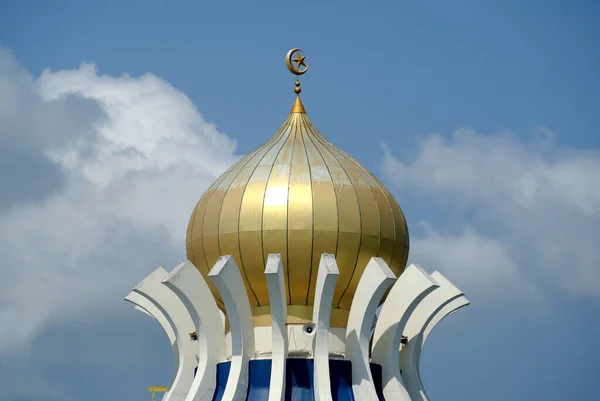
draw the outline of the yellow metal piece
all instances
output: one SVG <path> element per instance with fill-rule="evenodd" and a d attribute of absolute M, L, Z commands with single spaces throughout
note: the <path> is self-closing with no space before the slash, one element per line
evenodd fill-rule
<path fill-rule="evenodd" d="M 164 392 L 168 391 L 168 387 L 164 386 L 149 386 L 151 387 L 147 387 L 147 389 L 152 395 L 152 401 L 155 401 L 155 393 L 160 392 Z"/>
<path fill-rule="evenodd" d="M 286 56 L 286 64 L 290 72 L 295 75 L 299 76 L 305 74 L 309 68 L 309 65 L 306 64 L 305 61 L 306 56 L 301 55 L 302 50 L 298 48 L 294 48 L 289 51 Z M 304 69 L 300 69 L 301 65 L 305 67 Z M 292 65 L 296 62 L 296 66 Z"/>
<path fill-rule="evenodd" d="M 255 326 L 270 326 L 269 298 L 264 272 L 268 253 L 280 253 L 282 257 L 288 304 L 288 323 L 302 323 L 311 320 L 317 272 L 321 255 L 325 252 L 335 254 L 340 274 L 334 295 L 331 326 L 345 328 L 348 312 L 359 280 L 370 258 L 376 256 L 383 258 L 397 276 L 404 270 L 408 256 L 409 236 L 404 215 L 395 199 L 376 177 L 354 159 L 326 140 L 312 124 L 298 95 L 291 113 L 278 131 L 263 145 L 238 161 L 207 190 L 194 209 L 187 231 L 187 255 L 205 278 L 220 255 L 232 255 L 241 271 L 253 311 Z M 302 65 L 307 66 L 296 48 L 285 57 L 290 72 L 297 74 Z M 223 303 L 211 280 L 207 280 L 219 305 L 223 310 Z"/>
<path fill-rule="evenodd" d="M 287 324 L 304 324 L 312 321 L 313 306 L 297 305 L 288 305 L 287 308 L 288 319 Z M 272 325 L 270 309 L 270 306 L 252 307 L 253 321 L 255 327 L 267 327 Z M 332 308 L 330 325 L 331 327 L 346 328 L 349 314 L 349 310 L 344 310 L 337 308 Z"/>
<path fill-rule="evenodd" d="M 306 113 L 305 109 L 301 100 L 299 96 L 297 96 L 291 112 L 292 113 Z"/>
<path fill-rule="evenodd" d="M 300 84 L 298 76 L 302 75 L 308 71 L 309 67 L 305 62 L 306 56 L 301 55 L 302 50 L 298 48 L 294 48 L 289 51 L 286 56 L 286 64 L 288 68 L 291 73 L 297 76 L 294 91 L 298 96 L 301 92 Z M 295 103 L 293 113 L 298 104 L 301 109 L 303 113 L 304 111 L 302 104 L 297 97 L 296 105 Z M 305 69 L 299 69 L 304 65 Z M 294 67 L 293 63 L 297 63 Z M 294 54 L 296 55 L 292 60 Z"/>

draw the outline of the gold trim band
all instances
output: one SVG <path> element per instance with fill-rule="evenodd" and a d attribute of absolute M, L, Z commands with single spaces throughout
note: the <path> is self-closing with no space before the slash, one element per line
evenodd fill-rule
<path fill-rule="evenodd" d="M 287 324 L 303 324 L 312 321 L 313 306 L 297 305 L 287 305 Z M 271 317 L 270 306 L 259 306 L 252 308 L 253 321 L 255 327 L 267 327 L 272 325 Z M 331 327 L 346 328 L 349 314 L 348 310 L 336 308 L 332 308 L 330 324 Z"/>

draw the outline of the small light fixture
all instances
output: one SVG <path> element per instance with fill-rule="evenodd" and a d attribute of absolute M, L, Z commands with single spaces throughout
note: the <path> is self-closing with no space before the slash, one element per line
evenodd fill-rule
<path fill-rule="evenodd" d="M 408 341 L 408 337 L 403 335 L 402 336 L 400 341 L 402 345 L 407 345 Z"/>
<path fill-rule="evenodd" d="M 302 326 L 302 330 L 303 334 L 309 337 L 311 337 L 315 335 L 316 333 L 316 327 L 314 323 L 310 322 L 307 323 L 306 323 Z"/>
<path fill-rule="evenodd" d="M 193 332 L 189 334 L 191 340 L 193 341 L 197 341 L 198 339 L 198 337 L 197 332 Z"/>

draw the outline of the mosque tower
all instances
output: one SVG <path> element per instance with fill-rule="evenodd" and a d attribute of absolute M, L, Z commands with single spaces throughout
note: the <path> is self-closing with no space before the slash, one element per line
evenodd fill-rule
<path fill-rule="evenodd" d="M 301 50 L 296 48 L 286 54 L 287 68 L 297 77 L 295 85 L 296 100 L 284 124 L 266 143 L 239 160 L 210 186 L 194 208 L 187 230 L 187 260 L 169 272 L 162 267 L 155 270 L 125 298 L 156 319 L 171 340 L 176 367 L 174 379 L 163 399 L 170 401 L 318 400 L 423 401 L 428 399 L 420 379 L 419 364 L 421 349 L 432 328 L 445 316 L 468 303 L 463 293 L 438 272 L 429 274 L 415 264 L 406 268 L 410 240 L 404 215 L 394 197 L 372 173 L 321 135 L 309 119 L 300 97 L 301 88 L 298 78 L 310 69 Z"/>

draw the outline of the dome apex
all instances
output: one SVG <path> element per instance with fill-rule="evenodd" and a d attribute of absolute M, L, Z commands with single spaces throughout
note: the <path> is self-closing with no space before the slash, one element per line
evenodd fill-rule
<path fill-rule="evenodd" d="M 299 96 L 296 96 L 296 99 L 292 108 L 291 114 L 292 113 L 302 113 L 306 114 L 306 112 L 302 102 Z"/>

